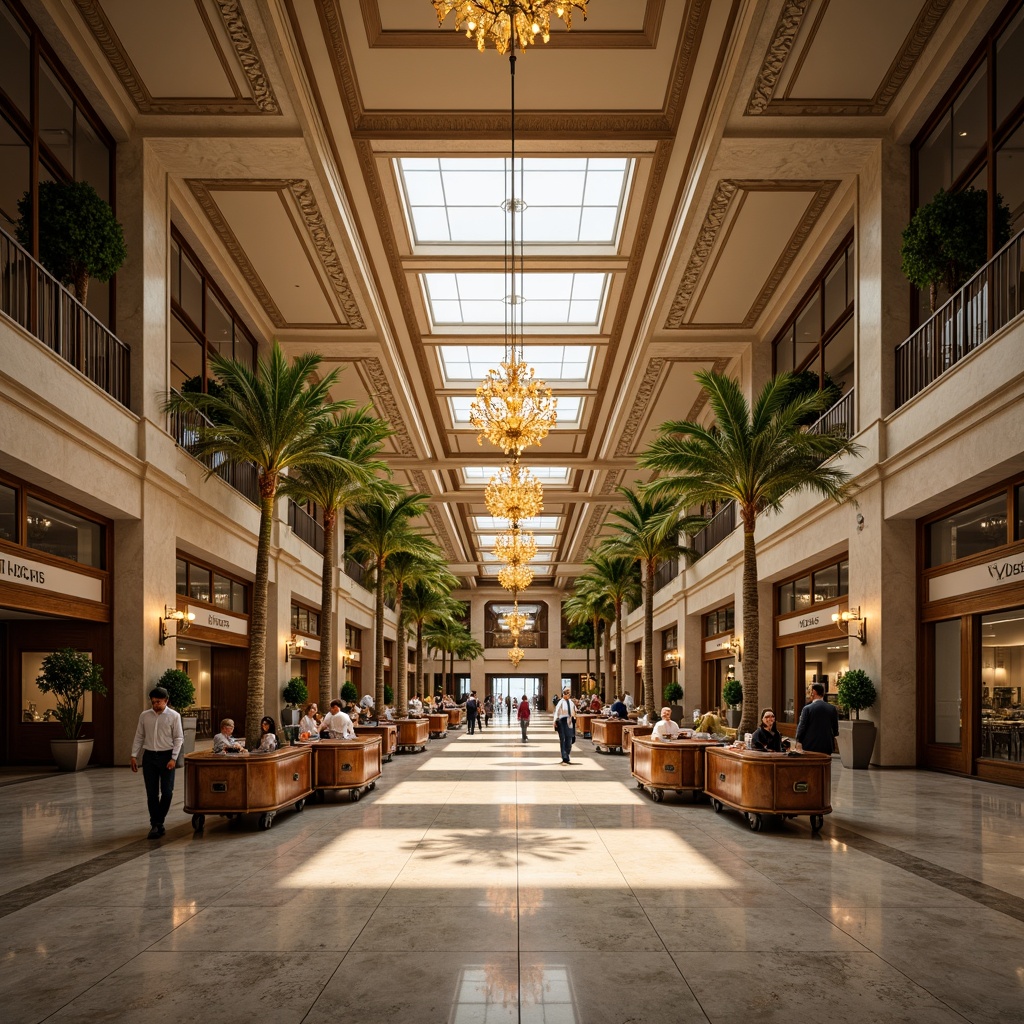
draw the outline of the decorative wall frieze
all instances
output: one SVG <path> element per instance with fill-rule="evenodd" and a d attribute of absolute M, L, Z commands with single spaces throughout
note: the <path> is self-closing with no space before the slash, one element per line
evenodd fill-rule
<path fill-rule="evenodd" d="M 810 0 L 785 0 L 776 28 L 755 82 L 745 114 L 752 115 L 764 113 L 772 99 L 781 73 L 792 50 L 794 42 L 807 10 Z"/>
<path fill-rule="evenodd" d="M 266 74 L 262 60 L 253 40 L 249 26 L 238 0 L 217 0 L 218 10 L 236 55 L 248 82 L 253 101 L 262 113 L 278 114 L 280 110 L 271 84 Z"/>
<path fill-rule="evenodd" d="M 666 363 L 665 358 L 654 358 L 649 361 L 642 379 L 636 391 L 632 407 L 623 430 L 619 438 L 615 453 L 616 457 L 625 457 L 631 454 L 632 446 Z"/>
<path fill-rule="evenodd" d="M 389 422 L 394 432 L 392 437 L 400 455 L 411 458 L 416 456 L 416 451 L 381 361 L 375 357 L 358 360 L 371 386 L 371 397 L 381 417 Z"/>

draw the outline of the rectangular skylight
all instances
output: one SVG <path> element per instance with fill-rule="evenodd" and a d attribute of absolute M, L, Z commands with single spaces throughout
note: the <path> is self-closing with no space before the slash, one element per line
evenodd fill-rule
<path fill-rule="evenodd" d="M 552 548 L 556 546 L 558 537 L 554 534 L 539 534 L 533 533 L 533 539 L 538 548 Z M 491 534 L 478 534 L 475 539 L 478 545 L 482 548 L 493 548 L 499 534 L 489 533 Z"/>
<path fill-rule="evenodd" d="M 572 426 L 579 423 L 582 398 L 578 396 L 556 395 L 557 400 L 556 415 L 556 426 Z M 471 396 L 449 396 L 448 400 L 453 423 L 457 427 L 470 427 L 470 408 L 475 399 Z M 489 474 L 484 478 L 484 483 L 497 471 L 497 467 L 489 467 Z"/>
<path fill-rule="evenodd" d="M 414 244 L 504 244 L 511 235 L 511 218 L 502 205 L 514 194 L 526 204 L 515 228 L 529 244 L 614 244 L 618 237 L 632 163 L 628 158 L 522 158 L 516 161 L 514 184 L 511 179 L 511 158 L 397 158 L 396 167 Z"/>
<path fill-rule="evenodd" d="M 516 322 L 526 326 L 597 326 L 603 307 L 610 275 L 599 272 L 528 272 L 515 280 L 522 297 L 522 304 L 516 312 Z M 503 273 L 487 272 L 431 273 L 420 274 L 433 326 L 459 326 L 464 325 L 505 327 L 512 308 L 508 300 L 513 292 L 511 276 Z"/>
<path fill-rule="evenodd" d="M 560 381 L 572 381 L 585 382 L 589 380 L 594 350 L 592 345 L 528 345 L 523 346 L 523 356 L 528 365 L 534 368 L 536 375 L 549 383 Z M 443 375 L 446 382 L 479 381 L 490 368 L 497 367 L 505 356 L 502 345 L 447 345 L 437 346 Z"/>
<path fill-rule="evenodd" d="M 520 527 L 525 530 L 542 531 L 558 530 L 560 523 L 561 516 L 550 516 L 543 515 L 520 521 Z M 472 516 L 475 530 L 486 532 L 502 532 L 508 529 L 508 521 L 504 519 L 482 515 Z"/>

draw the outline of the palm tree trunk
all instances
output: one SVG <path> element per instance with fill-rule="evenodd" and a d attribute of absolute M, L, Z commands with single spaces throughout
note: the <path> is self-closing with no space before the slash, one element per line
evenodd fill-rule
<path fill-rule="evenodd" d="M 375 698 L 376 714 L 378 718 L 384 714 L 385 700 L 384 691 L 384 566 L 381 560 L 376 567 L 375 602 Z"/>
<path fill-rule="evenodd" d="M 601 666 L 600 649 L 600 635 L 601 621 L 599 616 L 595 615 L 593 624 L 594 640 L 595 668 L 595 675 L 597 682 L 598 691 L 600 691 Z"/>
<path fill-rule="evenodd" d="M 333 648 L 333 590 L 334 546 L 336 532 L 337 512 L 332 509 L 324 509 L 324 551 L 322 568 L 320 629 L 319 698 L 319 708 L 328 708 L 332 698 L 334 653 Z"/>
<path fill-rule="evenodd" d="M 253 589 L 253 601 L 250 622 L 250 635 L 246 709 L 246 739 L 250 750 L 259 745 L 260 722 L 265 713 L 265 684 L 269 557 L 277 483 L 276 478 L 261 474 L 258 481 L 260 493 L 260 523 Z"/>
<path fill-rule="evenodd" d="M 624 641 L 623 637 L 622 604 L 621 600 L 616 600 L 615 605 L 616 631 L 616 683 L 620 694 L 624 696 L 627 691 L 627 686 L 623 670 L 624 662 L 623 645 Z"/>
<path fill-rule="evenodd" d="M 397 676 L 395 690 L 396 706 L 398 713 L 401 717 L 408 717 L 408 692 L 406 662 L 406 631 L 402 619 L 402 597 L 403 585 L 399 581 L 396 586 L 396 613 L 398 618 L 396 632 L 396 668 Z"/>
<path fill-rule="evenodd" d="M 743 595 L 743 661 L 742 684 L 743 693 L 741 722 L 737 732 L 739 736 L 756 729 L 758 719 L 759 685 L 759 618 L 757 566 L 754 533 L 754 516 L 744 516 L 744 547 L 742 591 Z"/>
<path fill-rule="evenodd" d="M 423 654 L 424 656 L 422 629 L 423 623 L 419 619 L 416 623 L 416 676 L 418 680 L 422 680 L 420 688 L 425 697 L 432 697 L 432 690 L 426 686 L 426 673 L 423 672 L 424 667 Z"/>
<path fill-rule="evenodd" d="M 644 701 L 652 721 L 657 714 L 654 696 L 653 673 L 653 597 L 654 565 L 653 561 L 647 561 L 644 566 L 644 667 L 643 671 Z"/>
<path fill-rule="evenodd" d="M 611 676 L 611 656 L 610 652 L 611 634 L 611 624 L 606 622 L 603 634 L 603 648 L 606 679 L 610 684 Z M 600 673 L 598 676 L 599 687 L 606 700 L 608 696 L 608 685 L 601 686 Z"/>

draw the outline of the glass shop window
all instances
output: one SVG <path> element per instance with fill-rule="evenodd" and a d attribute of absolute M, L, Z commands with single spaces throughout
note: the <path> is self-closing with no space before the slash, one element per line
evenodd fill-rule
<path fill-rule="evenodd" d="M 18 543 L 17 516 L 17 491 L 13 488 L 0 484 L 0 539 L 13 543 Z"/>
<path fill-rule="evenodd" d="M 194 565 L 190 565 L 189 580 L 189 596 L 193 599 L 211 603 L 211 573 L 209 569 Z"/>
<path fill-rule="evenodd" d="M 231 603 L 231 581 L 225 577 L 218 574 L 214 574 L 213 581 L 213 602 L 215 606 L 226 609 L 230 609 Z"/>
<path fill-rule="evenodd" d="M 1007 494 L 1003 492 L 994 497 L 963 510 L 954 513 L 927 526 L 927 542 L 930 566 L 938 566 L 1001 546 L 1008 542 L 1007 519 Z"/>
<path fill-rule="evenodd" d="M 21 722 L 26 723 L 43 724 L 48 723 L 54 725 L 58 724 L 54 695 L 40 690 L 36 683 L 37 678 L 42 674 L 42 661 L 52 651 L 23 651 L 21 657 Z M 83 723 L 93 722 L 93 693 L 85 693 Z M 84 652 L 91 662 L 92 652 Z"/>
<path fill-rule="evenodd" d="M 29 495 L 27 499 L 27 545 L 35 550 L 97 568 L 104 568 L 103 526 L 88 520 Z"/>
<path fill-rule="evenodd" d="M 176 561 L 176 594 L 188 596 L 188 564 L 182 559 L 178 558 Z"/>

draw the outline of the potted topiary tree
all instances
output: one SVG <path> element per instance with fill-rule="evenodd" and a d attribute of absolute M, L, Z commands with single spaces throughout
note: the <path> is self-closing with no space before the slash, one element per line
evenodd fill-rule
<path fill-rule="evenodd" d="M 184 765 L 184 755 L 194 752 L 195 747 L 197 716 L 185 714 L 193 708 L 195 697 L 195 687 L 189 675 L 178 668 L 169 668 L 160 677 L 157 684 L 168 691 L 168 705 L 182 716 L 182 723 L 184 738 L 181 754 L 177 761 L 177 767 Z"/>
<path fill-rule="evenodd" d="M 727 706 L 727 720 L 729 727 L 734 729 L 738 727 L 740 721 L 741 711 L 740 706 L 743 699 L 743 685 L 730 674 L 723 684 L 722 694 L 723 700 Z"/>
<path fill-rule="evenodd" d="M 840 721 L 838 741 L 841 762 L 845 768 L 864 769 L 868 767 L 875 742 L 876 728 L 874 721 L 860 720 L 858 711 L 870 708 L 877 700 L 877 692 L 871 680 L 862 669 L 851 669 L 837 677 L 837 703 L 854 714 L 854 718 L 848 721 Z"/>
<path fill-rule="evenodd" d="M 340 696 L 342 700 L 351 703 L 356 703 L 359 698 L 358 691 L 354 683 L 350 681 L 346 681 L 342 686 Z"/>
<path fill-rule="evenodd" d="M 87 296 L 89 277 L 107 282 L 125 261 L 127 254 L 122 229 L 108 203 L 86 182 L 46 181 L 38 185 L 38 251 L 41 264 L 63 284 L 73 286 L 75 296 L 84 306 Z M 17 241 L 27 249 L 32 248 L 32 212 L 30 195 L 26 192 L 18 202 L 19 218 L 16 229 Z"/>
<path fill-rule="evenodd" d="M 283 697 L 287 705 L 282 714 L 282 724 L 289 725 L 298 725 L 300 717 L 300 705 L 308 698 L 308 688 L 302 677 L 296 676 L 289 680 L 283 690 Z"/>
<path fill-rule="evenodd" d="M 51 751 L 59 769 L 65 771 L 79 771 L 87 765 L 93 750 L 94 738 L 81 738 L 79 734 L 84 720 L 86 694 L 90 692 L 104 697 L 108 691 L 102 680 L 102 667 L 93 663 L 88 653 L 66 647 L 47 655 L 42 662 L 42 674 L 36 678 L 36 684 L 41 691 L 53 695 L 56 703 L 56 718 L 64 730 L 65 740 L 51 740 Z"/>

